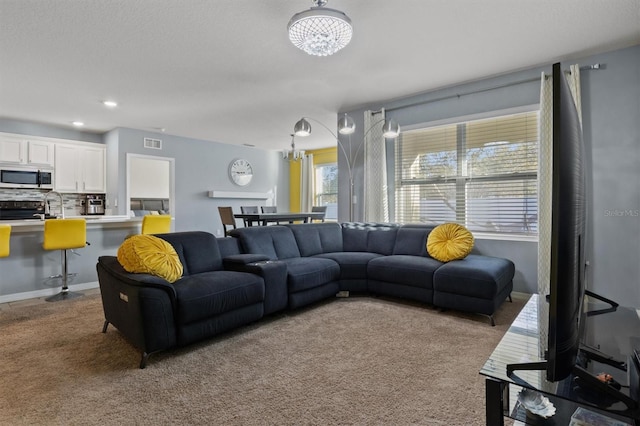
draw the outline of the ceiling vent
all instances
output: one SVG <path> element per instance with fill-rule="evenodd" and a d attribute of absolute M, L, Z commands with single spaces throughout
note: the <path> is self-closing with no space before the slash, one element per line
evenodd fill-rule
<path fill-rule="evenodd" d="M 150 138 L 146 138 L 145 136 L 144 141 L 144 146 L 145 148 L 162 150 L 162 140 L 158 139 Z"/>

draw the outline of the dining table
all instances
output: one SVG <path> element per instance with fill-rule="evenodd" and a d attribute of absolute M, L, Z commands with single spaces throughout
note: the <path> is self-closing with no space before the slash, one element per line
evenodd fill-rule
<path fill-rule="evenodd" d="M 325 212 L 278 212 L 276 213 L 242 213 L 234 214 L 234 218 L 245 220 L 248 226 L 252 226 L 254 222 L 265 226 L 271 222 L 287 222 L 292 223 L 295 221 L 301 221 L 304 223 L 308 223 L 309 221 L 314 219 L 321 220 L 325 218 Z"/>

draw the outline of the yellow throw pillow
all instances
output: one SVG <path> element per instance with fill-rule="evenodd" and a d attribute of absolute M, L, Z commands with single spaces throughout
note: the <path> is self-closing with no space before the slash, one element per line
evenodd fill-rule
<path fill-rule="evenodd" d="M 158 237 L 151 235 L 135 235 L 126 239 L 118 249 L 117 258 L 119 262 L 127 272 L 134 273 L 145 273 L 155 275 L 163 278 L 172 283 L 178 280 L 183 275 L 183 266 L 173 246 L 166 241 Z"/>
<path fill-rule="evenodd" d="M 427 250 L 430 256 L 442 262 L 447 262 L 465 258 L 472 250 L 474 243 L 474 236 L 464 226 L 454 223 L 446 223 L 436 226 L 430 233 L 427 240 Z"/>

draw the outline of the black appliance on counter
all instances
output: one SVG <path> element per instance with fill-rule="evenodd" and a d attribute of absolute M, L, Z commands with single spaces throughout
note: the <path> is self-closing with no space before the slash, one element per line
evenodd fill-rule
<path fill-rule="evenodd" d="M 85 194 L 83 198 L 82 205 L 82 215 L 105 215 L 105 194 Z"/>
<path fill-rule="evenodd" d="M 45 212 L 45 207 L 43 201 L 34 201 L 24 200 L 22 201 L 0 201 L 0 220 L 14 220 L 39 219 Z"/>

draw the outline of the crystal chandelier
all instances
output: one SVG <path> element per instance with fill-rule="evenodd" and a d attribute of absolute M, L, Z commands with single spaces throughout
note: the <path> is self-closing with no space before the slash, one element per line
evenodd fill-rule
<path fill-rule="evenodd" d="M 291 150 L 283 150 L 282 152 L 283 160 L 296 161 L 303 158 L 305 154 L 305 150 L 296 150 L 295 145 L 295 135 L 291 134 L 292 139 L 291 142 Z"/>
<path fill-rule="evenodd" d="M 312 0 L 316 7 L 311 7 L 309 10 L 297 13 L 291 18 L 288 24 L 288 31 L 291 42 L 297 47 L 311 55 L 320 56 L 329 56 L 346 46 L 351 41 L 353 30 L 350 18 L 342 12 L 337 10 L 324 7 L 328 0 Z"/>

